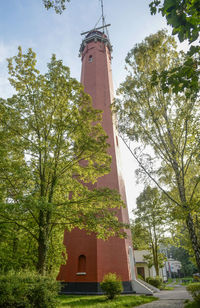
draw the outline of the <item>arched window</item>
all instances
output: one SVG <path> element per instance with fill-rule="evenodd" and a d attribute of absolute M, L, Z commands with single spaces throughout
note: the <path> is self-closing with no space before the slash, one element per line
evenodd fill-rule
<path fill-rule="evenodd" d="M 93 58 L 91 54 L 89 57 L 89 62 L 92 62 L 93 60 Z"/>
<path fill-rule="evenodd" d="M 78 259 L 78 273 L 85 273 L 86 271 L 86 256 L 84 255 L 80 255 Z"/>

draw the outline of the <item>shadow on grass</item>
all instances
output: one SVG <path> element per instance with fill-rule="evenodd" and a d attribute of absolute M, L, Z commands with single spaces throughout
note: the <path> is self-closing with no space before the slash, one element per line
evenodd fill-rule
<path fill-rule="evenodd" d="M 74 307 L 78 308 L 84 307 L 88 307 L 111 308 L 115 308 L 132 307 L 150 302 L 155 300 L 158 298 L 142 296 L 137 296 L 131 295 L 133 296 L 119 296 L 117 297 L 113 300 L 107 300 L 105 296 L 59 296 L 58 301 L 59 299 L 59 304 L 56 308 L 67 308 Z"/>
<path fill-rule="evenodd" d="M 67 297 L 69 296 L 62 296 L 61 303 L 61 307 L 91 307 L 98 304 L 102 304 L 107 302 L 107 300 L 104 296 L 100 297 L 92 296 L 94 297 L 87 297 L 73 296 Z"/>

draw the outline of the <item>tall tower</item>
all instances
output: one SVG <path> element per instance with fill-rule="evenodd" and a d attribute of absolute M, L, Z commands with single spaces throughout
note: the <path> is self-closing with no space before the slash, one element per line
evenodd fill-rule
<path fill-rule="evenodd" d="M 58 279 L 65 282 L 63 285 L 63 292 L 73 294 L 97 294 L 101 293 L 100 284 L 104 275 L 110 272 L 117 273 L 121 278 L 123 282 L 124 293 L 133 293 L 131 281 L 133 274 L 133 268 L 131 269 L 132 244 L 130 231 L 127 231 L 127 239 L 122 239 L 113 237 L 106 241 L 98 239 L 94 235 L 89 235 L 83 230 L 75 229 L 71 232 L 66 232 L 64 238 L 64 243 L 66 246 L 68 257 L 66 265 L 61 266 L 61 268 Z M 108 136 L 108 143 L 110 144 L 109 153 L 112 157 L 111 173 L 99 178 L 95 186 L 96 188 L 107 187 L 118 190 L 124 202 L 126 203 L 125 189 L 121 170 L 119 146 L 117 132 L 115 128 L 111 111 L 111 103 L 113 99 L 112 70 L 111 72 L 111 54 L 112 48 L 108 37 L 104 32 L 105 26 L 103 18 L 103 26 L 85 33 L 86 35 L 82 42 L 80 49 L 80 53 L 82 58 L 82 65 L 81 82 L 84 86 L 85 92 L 91 95 L 94 108 L 103 110 L 103 120 L 102 125 Z M 121 222 L 129 223 L 127 208 L 120 208 L 117 215 Z"/>

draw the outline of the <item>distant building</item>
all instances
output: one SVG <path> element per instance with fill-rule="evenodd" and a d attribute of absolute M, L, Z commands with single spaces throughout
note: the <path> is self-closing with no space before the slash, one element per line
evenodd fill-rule
<path fill-rule="evenodd" d="M 147 256 L 151 253 L 147 250 L 135 250 L 134 252 L 137 274 L 141 276 L 145 279 L 149 277 L 156 277 L 156 274 L 155 267 L 153 266 L 149 268 L 147 260 L 146 261 L 145 256 Z M 168 280 L 166 278 L 166 273 L 165 268 L 160 268 L 159 272 L 159 276 L 164 280 Z"/>
<path fill-rule="evenodd" d="M 145 256 L 147 256 L 151 253 L 147 250 L 136 250 L 134 251 L 137 274 L 141 276 L 145 279 L 149 277 L 156 277 L 156 274 L 155 267 L 153 266 L 149 268 L 147 260 L 146 261 Z M 165 281 L 169 278 L 176 278 L 180 277 L 180 271 L 182 266 L 181 262 L 170 257 L 166 261 L 163 267 L 159 269 L 159 276 Z"/>
<path fill-rule="evenodd" d="M 180 277 L 180 271 L 182 266 L 181 262 L 170 257 L 165 263 L 166 273 L 167 271 L 167 277 L 170 278 L 176 278 Z"/>

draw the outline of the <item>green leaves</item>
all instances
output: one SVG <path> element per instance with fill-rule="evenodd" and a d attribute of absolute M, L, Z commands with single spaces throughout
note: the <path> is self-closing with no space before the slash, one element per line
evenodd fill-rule
<path fill-rule="evenodd" d="M 173 27 L 173 35 L 178 34 L 179 41 L 181 42 L 187 39 L 191 43 L 198 39 L 200 28 L 200 5 L 198 0 L 164 0 L 161 5 L 161 1 L 152 1 L 149 6 L 150 6 L 151 14 L 155 14 L 157 11 L 162 12 L 162 15 L 166 17 L 167 23 Z"/>
<path fill-rule="evenodd" d="M 118 92 L 119 98 L 115 100 L 113 109 L 117 113 L 118 119 L 118 127 L 122 136 L 123 140 L 135 141 L 139 142 L 138 147 L 133 150 L 128 146 L 132 154 L 139 164 L 139 168 L 137 171 L 143 181 L 153 181 L 173 203 L 174 212 L 170 214 L 175 220 L 178 216 L 187 225 L 196 255 L 197 264 L 200 268 L 200 259 L 198 259 L 200 248 L 198 241 L 198 233 L 195 228 L 195 224 L 194 204 L 198 205 L 199 196 L 198 192 L 199 188 L 199 181 L 200 167 L 199 163 L 200 129 L 200 104 L 198 96 L 199 88 L 198 84 L 199 74 L 198 70 L 199 62 L 199 55 L 197 55 L 198 46 L 193 48 L 186 55 L 182 52 L 178 53 L 173 38 L 168 36 L 164 31 L 159 31 L 157 34 L 149 36 L 141 43 L 136 45 L 128 54 L 126 60 L 128 73 L 126 79 L 120 86 Z"/>
<path fill-rule="evenodd" d="M 166 201 L 162 196 L 158 189 L 147 186 L 139 196 L 136 201 L 137 207 L 134 213 L 134 221 L 132 224 L 131 228 L 133 236 L 133 242 L 134 248 L 139 249 L 143 249 L 151 251 L 147 256 L 144 257 L 148 263 L 149 267 L 155 266 L 158 276 L 159 274 L 159 267 L 162 267 L 164 260 L 163 255 L 159 251 L 160 245 L 165 243 L 166 240 L 165 235 L 166 232 L 169 228 L 170 219 L 169 218 L 169 210 L 167 207 L 168 205 Z M 136 243 L 135 247 L 134 240 Z"/>
<path fill-rule="evenodd" d="M 0 151 L 2 158 L 0 165 L 0 199 L 3 205 L 0 210 L 0 215 L 3 223 L 17 226 L 24 237 L 28 234 L 34 242 L 35 253 L 31 261 L 35 264 L 37 258 L 37 269 L 44 274 L 46 270 L 59 265 L 62 258 L 62 241 L 64 229 L 70 230 L 76 227 L 83 228 L 91 232 L 95 232 L 99 238 L 107 238 L 114 235 L 125 236 L 121 228 L 125 226 L 119 222 L 115 215 L 115 209 L 123 204 L 117 192 L 108 189 L 100 190 L 90 190 L 88 186 L 92 188 L 97 179 L 110 171 L 111 156 L 107 154 L 107 137 L 101 126 L 101 111 L 93 109 L 91 99 L 83 90 L 83 86 L 76 80 L 70 76 L 70 69 L 53 55 L 50 62 L 47 66 L 48 70 L 44 75 L 36 68 L 36 55 L 30 48 L 25 55 L 20 47 L 17 56 L 8 60 L 10 80 L 16 92 L 14 96 L 6 100 L 1 100 L 0 126 L 1 130 Z M 52 265 L 50 261 L 51 257 L 54 261 Z M 56 254 L 54 247 L 57 247 Z"/>
<path fill-rule="evenodd" d="M 57 14 L 62 14 L 62 13 L 66 8 L 65 4 L 66 2 L 70 2 L 70 0 L 43 0 L 44 5 L 47 10 L 51 8 L 55 8 L 54 9 Z"/>
<path fill-rule="evenodd" d="M 151 14 L 154 15 L 157 13 L 157 7 L 160 5 L 161 1 L 157 0 L 152 1 L 149 5 Z"/>

